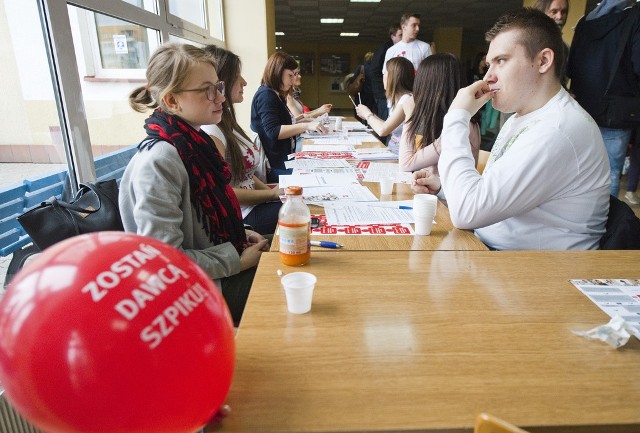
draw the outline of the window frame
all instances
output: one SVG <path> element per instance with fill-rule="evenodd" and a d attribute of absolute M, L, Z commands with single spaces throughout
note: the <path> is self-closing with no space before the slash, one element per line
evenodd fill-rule
<path fill-rule="evenodd" d="M 75 194 L 78 183 L 96 180 L 94 159 L 85 111 L 77 60 L 75 53 L 68 8 L 69 5 L 110 16 L 158 31 L 160 35 L 160 44 L 169 41 L 169 34 L 201 44 L 214 44 L 225 47 L 224 37 L 217 39 L 210 35 L 209 31 L 184 21 L 182 25 L 168 14 L 168 0 L 157 0 L 157 14 L 120 0 L 37 0 L 40 17 L 51 73 L 54 93 L 72 189 Z M 214 5 L 218 4 L 222 12 L 222 0 L 203 0 L 207 12 Z M 211 27 L 207 13 L 206 22 Z"/>

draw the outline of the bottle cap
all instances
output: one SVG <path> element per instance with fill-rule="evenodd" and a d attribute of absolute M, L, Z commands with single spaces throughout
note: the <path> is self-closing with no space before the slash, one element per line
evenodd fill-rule
<path fill-rule="evenodd" d="M 288 195 L 302 195 L 303 188 L 300 186 L 290 186 L 285 189 L 285 194 Z"/>

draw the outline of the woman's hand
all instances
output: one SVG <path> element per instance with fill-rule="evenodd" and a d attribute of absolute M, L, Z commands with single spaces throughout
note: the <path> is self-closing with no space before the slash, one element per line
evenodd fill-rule
<path fill-rule="evenodd" d="M 332 104 L 324 104 L 316 110 L 318 115 L 327 114 L 330 112 L 332 108 Z"/>
<path fill-rule="evenodd" d="M 243 251 L 240 256 L 240 267 L 241 271 L 257 266 L 262 253 L 269 250 L 269 245 L 267 240 L 257 233 L 249 230 L 247 230 L 247 237 L 248 241 Z M 257 239 L 261 238 L 261 240 Z"/>
<path fill-rule="evenodd" d="M 362 104 L 359 104 L 356 108 L 356 112 L 358 116 L 362 119 L 366 119 L 372 112 L 368 107 Z"/>
<path fill-rule="evenodd" d="M 306 130 L 308 132 L 319 132 L 322 134 L 327 134 L 328 130 L 325 126 L 318 122 L 314 121 L 315 122 L 311 122 L 307 125 Z"/>

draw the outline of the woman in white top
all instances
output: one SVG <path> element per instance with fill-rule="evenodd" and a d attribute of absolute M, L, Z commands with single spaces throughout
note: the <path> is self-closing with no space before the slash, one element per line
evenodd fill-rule
<path fill-rule="evenodd" d="M 268 163 L 263 149 L 259 141 L 254 142 L 247 135 L 237 122 L 233 104 L 243 102 L 243 88 L 248 84 L 241 75 L 241 62 L 239 57 L 230 51 L 210 44 L 203 49 L 212 56 L 217 66 L 217 71 L 220 79 L 226 83 L 224 108 L 221 122 L 215 125 L 205 125 L 201 128 L 212 137 L 220 152 L 230 165 L 232 177 L 231 184 L 240 204 L 244 223 L 252 226 L 254 230 L 261 234 L 274 234 L 278 219 L 278 212 L 281 205 L 279 198 L 279 187 L 272 188 L 263 182 Z"/>
<path fill-rule="evenodd" d="M 359 104 L 356 108 L 357 115 L 366 121 L 371 128 L 381 137 L 391 134 L 387 143 L 389 150 L 397 155 L 399 152 L 399 145 L 402 132 L 403 124 L 405 120 L 405 113 L 403 106 L 407 101 L 411 99 L 413 89 L 414 77 L 414 71 L 413 64 L 407 59 L 403 57 L 394 57 L 388 61 L 386 65 L 387 71 L 383 76 L 383 86 L 384 84 L 389 110 L 389 115 L 386 120 L 380 119 L 365 104 Z"/>

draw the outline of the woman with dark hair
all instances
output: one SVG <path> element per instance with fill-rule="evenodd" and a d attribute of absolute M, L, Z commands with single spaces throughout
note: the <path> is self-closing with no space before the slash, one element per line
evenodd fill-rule
<path fill-rule="evenodd" d="M 437 175 L 437 165 L 441 148 L 440 137 L 443 127 L 443 121 L 451 103 L 462 85 L 462 68 L 460 62 L 452 53 L 441 53 L 429 56 L 422 61 L 415 77 L 413 101 L 405 105 L 407 121 L 405 123 L 400 142 L 399 163 L 400 171 L 414 171 L 430 167 Z M 478 124 L 476 120 L 472 118 L 469 136 L 473 155 L 477 163 L 481 138 Z"/>
<path fill-rule="evenodd" d="M 287 105 L 291 112 L 296 118 L 299 121 L 309 121 L 324 114 L 328 114 L 332 108 L 332 104 L 325 104 L 313 110 L 309 109 L 300 99 L 301 91 L 300 87 L 301 85 L 301 72 L 299 66 L 294 72 L 294 83 L 287 97 Z"/>
<path fill-rule="evenodd" d="M 251 109 L 251 129 L 257 133 L 263 145 L 271 167 L 267 180 L 271 182 L 278 182 L 279 174 L 290 174 L 292 170 L 287 170 L 284 164 L 288 157 L 295 149 L 295 140 L 296 136 L 306 131 L 313 131 L 326 134 L 329 130 L 317 121 L 297 123 L 295 118 L 287 107 L 286 98 L 295 82 L 295 71 L 298 67 L 296 60 L 291 56 L 283 52 L 275 52 L 267 61 L 260 86 L 254 96 Z"/>
<path fill-rule="evenodd" d="M 212 45 L 208 45 L 204 49 L 215 61 L 219 78 L 225 82 L 225 99 L 221 121 L 217 124 L 203 125 L 202 129 L 209 134 L 222 154 L 230 165 L 231 171 L 231 184 L 240 204 L 244 223 L 253 227 L 255 231 L 263 235 L 274 233 L 278 218 L 278 212 L 281 205 L 278 188 L 271 188 L 265 184 L 267 169 L 267 162 L 264 150 L 259 141 L 253 142 L 237 122 L 233 104 L 240 103 L 244 100 L 243 90 L 247 83 L 241 75 L 241 61 L 237 55 L 225 49 Z"/>
<path fill-rule="evenodd" d="M 381 119 L 374 114 L 370 108 L 363 104 L 359 104 L 356 108 L 357 115 L 368 123 L 371 128 L 380 136 L 385 136 L 390 134 L 387 144 L 390 151 L 396 154 L 399 152 L 399 144 L 405 118 L 404 104 L 411 99 L 414 82 L 414 71 L 413 64 L 407 59 L 403 57 L 394 57 L 387 62 L 386 67 L 386 72 L 383 76 L 383 82 L 385 89 L 390 114 L 386 120 Z"/>

